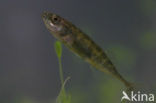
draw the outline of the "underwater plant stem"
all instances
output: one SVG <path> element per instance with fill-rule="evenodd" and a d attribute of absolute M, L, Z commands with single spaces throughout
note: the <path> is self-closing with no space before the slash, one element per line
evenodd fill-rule
<path fill-rule="evenodd" d="M 64 82 L 63 72 L 62 67 L 62 62 L 61 58 L 58 58 L 59 64 L 59 72 L 60 76 L 61 84 L 62 86 Z"/>
<path fill-rule="evenodd" d="M 63 73 L 62 62 L 61 57 L 58 58 L 59 66 L 59 73 L 61 82 L 61 86 L 65 85 L 64 84 L 64 78 Z M 62 91 L 62 95 L 64 99 L 66 96 L 65 88 L 63 87 L 61 91 Z"/>

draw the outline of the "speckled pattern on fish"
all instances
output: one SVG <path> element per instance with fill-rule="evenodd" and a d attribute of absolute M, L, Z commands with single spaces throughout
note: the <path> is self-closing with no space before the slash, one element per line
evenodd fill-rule
<path fill-rule="evenodd" d="M 52 34 L 55 37 L 59 40 L 74 53 L 86 61 L 94 67 L 99 70 L 103 72 L 109 73 L 110 74 L 117 78 L 124 83 L 126 87 L 130 90 L 133 88 L 131 84 L 122 77 L 117 71 L 114 65 L 113 64 L 102 49 L 87 35 L 74 25 L 70 22 L 59 16 L 55 14 L 47 12 L 44 12 L 42 15 L 43 20 L 45 24 L 48 29 Z"/>

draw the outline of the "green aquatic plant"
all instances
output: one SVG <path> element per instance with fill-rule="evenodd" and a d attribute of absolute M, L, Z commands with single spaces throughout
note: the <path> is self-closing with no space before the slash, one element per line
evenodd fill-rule
<path fill-rule="evenodd" d="M 145 50 L 152 50 L 156 48 L 156 33 L 154 32 L 147 32 L 143 34 L 142 34 L 139 39 L 138 42 L 139 40 L 140 47 L 141 47 Z"/>
<path fill-rule="evenodd" d="M 59 66 L 59 72 L 61 83 L 62 86 L 59 94 L 56 100 L 56 103 L 71 103 L 71 96 L 70 95 L 66 93 L 65 88 L 65 86 L 66 82 L 70 79 L 68 76 L 68 78 L 64 80 L 63 72 L 62 65 L 62 58 L 61 60 L 62 54 L 62 46 L 60 42 L 58 41 L 56 41 L 55 44 L 55 51 L 57 55 Z"/>
<path fill-rule="evenodd" d="M 63 76 L 62 63 L 61 56 L 62 58 L 62 46 L 60 42 L 58 41 L 56 41 L 55 44 L 55 51 L 57 55 L 59 66 L 59 70 L 61 83 L 63 85 L 64 80 Z"/>

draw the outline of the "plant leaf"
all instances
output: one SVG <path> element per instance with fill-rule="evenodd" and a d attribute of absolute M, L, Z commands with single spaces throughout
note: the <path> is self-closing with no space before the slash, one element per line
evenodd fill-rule
<path fill-rule="evenodd" d="M 70 78 L 71 77 L 67 77 L 64 82 L 62 86 L 59 94 L 56 100 L 56 103 L 71 103 L 71 95 L 67 94 L 66 95 L 65 89 L 65 85 Z"/>
<path fill-rule="evenodd" d="M 56 41 L 55 44 L 55 51 L 59 59 L 60 57 L 61 59 L 62 53 L 62 45 L 60 41 Z"/>

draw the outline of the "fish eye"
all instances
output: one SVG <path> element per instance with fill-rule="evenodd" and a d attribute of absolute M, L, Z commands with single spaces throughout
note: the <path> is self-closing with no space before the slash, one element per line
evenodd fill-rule
<path fill-rule="evenodd" d="M 53 23 L 58 24 L 60 21 L 59 16 L 58 18 L 55 14 L 52 18 Z"/>
<path fill-rule="evenodd" d="M 59 19 L 55 17 L 55 18 L 52 19 L 55 21 L 57 21 Z"/>

